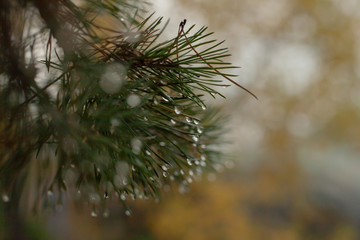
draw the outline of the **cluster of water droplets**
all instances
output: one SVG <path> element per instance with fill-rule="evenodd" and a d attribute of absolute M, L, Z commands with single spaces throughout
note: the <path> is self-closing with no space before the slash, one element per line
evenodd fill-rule
<path fill-rule="evenodd" d="M 155 174 L 148 176 L 153 186 L 162 188 L 165 191 L 169 191 L 176 183 L 177 189 L 180 193 L 185 193 L 189 191 L 189 186 L 192 182 L 201 178 L 203 173 L 203 168 L 207 166 L 207 157 L 205 153 L 206 145 L 195 141 L 193 145 L 196 149 L 197 154 L 185 158 L 184 162 L 186 166 L 178 166 L 169 164 L 155 165 L 151 164 L 147 165 L 142 161 L 138 160 L 131 165 L 125 161 L 120 161 L 115 164 L 115 169 L 116 173 L 113 179 L 113 181 L 103 188 L 107 190 L 102 198 L 98 193 L 87 190 L 88 194 L 88 202 L 93 205 L 96 206 L 100 205 L 103 200 L 105 200 L 114 194 L 120 200 L 124 202 L 129 198 L 132 199 L 149 199 L 145 189 L 140 190 L 135 183 L 128 184 L 131 182 L 130 175 L 136 173 L 140 166 L 145 167 L 152 173 L 161 171 L 159 175 Z M 131 148 L 134 154 L 139 155 L 143 153 L 146 156 L 152 158 L 156 158 L 156 146 L 152 145 L 151 148 L 144 148 L 148 145 L 143 142 L 142 137 L 135 137 L 130 141 Z M 184 121 L 191 125 L 198 134 L 203 133 L 196 128 L 201 126 L 199 119 L 189 117 Z M 99 211 L 95 206 L 90 216 L 97 217 L 102 214 L 103 217 L 108 217 L 110 213 L 108 209 L 103 209 L 103 212 Z M 176 141 L 172 141 L 170 144 L 167 140 L 157 141 L 158 148 L 164 148 L 171 147 L 175 144 L 180 144 Z M 208 174 L 208 180 L 211 181 L 215 180 L 216 176 L 215 174 Z M 124 214 L 128 216 L 131 215 L 130 209 L 126 209 Z M 220 168 L 220 165 L 216 165 L 215 168 Z M 216 169 L 220 171 L 222 169 Z"/>
<path fill-rule="evenodd" d="M 163 171 L 163 177 L 170 180 L 170 182 L 174 182 L 175 181 L 175 179 L 178 184 L 178 190 L 180 193 L 184 193 L 188 191 L 189 190 L 189 186 L 187 185 L 191 184 L 194 180 L 200 180 L 202 176 L 203 172 L 203 167 L 206 167 L 206 157 L 205 155 L 201 155 L 201 157 L 197 159 L 186 158 L 186 163 L 189 167 L 179 168 L 174 168 L 171 166 L 164 165 L 161 167 Z M 165 192 L 170 185 L 165 184 L 164 188 Z"/>
<path fill-rule="evenodd" d="M 200 179 L 203 173 L 203 168 L 208 166 L 206 154 L 204 152 L 206 145 L 201 142 L 201 136 L 204 131 L 201 121 L 197 118 L 184 113 L 185 107 L 177 104 L 173 109 L 175 116 L 169 120 L 169 123 L 186 131 L 188 136 L 193 142 L 194 150 L 198 153 L 192 156 L 185 158 L 186 167 L 176 167 L 166 164 L 159 167 L 162 172 L 160 176 L 152 176 L 148 179 L 153 182 L 163 182 L 167 184 L 162 185 L 164 191 L 168 191 L 172 184 L 168 184 L 167 181 L 174 182 L 178 182 L 178 192 L 184 193 L 188 191 L 189 187 L 188 185 L 195 180 Z M 164 96 L 160 98 L 154 97 L 153 100 L 153 104 L 157 105 L 161 103 L 165 105 L 171 101 L 171 97 Z M 178 145 L 178 141 L 174 140 L 169 144 L 165 141 L 159 141 L 158 144 L 159 148 L 169 147 L 170 150 L 173 145 Z M 145 150 L 145 154 L 152 157 L 152 154 L 149 150 Z M 203 110 L 207 110 L 205 105 L 200 105 Z M 149 171 L 153 170 L 153 166 L 148 166 Z M 158 179 L 162 177 L 164 179 Z"/>
<path fill-rule="evenodd" d="M 135 162 L 119 161 L 115 163 L 115 173 L 112 179 L 104 186 L 99 189 L 105 190 L 100 195 L 98 191 L 86 190 L 86 194 L 88 203 L 94 206 L 90 214 L 93 218 L 99 216 L 108 217 L 110 214 L 110 209 L 99 207 L 107 199 L 115 197 L 124 202 L 129 199 L 147 199 L 152 193 L 143 188 L 139 188 L 132 180 L 133 175 L 141 172 L 142 167 L 147 168 L 149 173 L 148 178 L 155 188 L 162 188 L 168 192 L 173 186 L 177 186 L 177 190 L 181 193 L 185 193 L 189 191 L 189 184 L 198 179 L 202 176 L 204 168 L 208 166 L 207 157 L 205 151 L 206 146 L 202 140 L 201 136 L 204 131 L 201 121 L 197 118 L 186 114 L 185 107 L 180 105 L 173 107 L 174 116 L 170 120 L 170 124 L 175 126 L 186 132 L 185 141 L 193 141 L 194 153 L 190 153 L 190 156 L 185 157 L 181 166 L 177 166 L 169 163 L 163 164 L 155 163 L 158 155 L 158 148 L 163 148 L 174 149 L 174 145 L 178 145 L 182 144 L 181 140 L 175 140 L 159 139 L 156 143 L 152 143 L 148 146 L 147 138 L 139 135 L 134 137 L 130 140 L 130 148 L 135 157 L 140 159 L 145 157 L 148 161 L 155 160 L 150 163 L 142 161 L 139 164 Z M 126 101 L 129 107 L 134 108 L 141 104 L 141 97 L 136 94 L 131 94 L 127 96 Z M 153 98 L 153 105 L 163 104 L 165 106 L 172 105 L 173 99 L 166 95 L 162 97 Z M 115 117 L 110 120 L 110 127 L 112 131 L 122 123 Z M 132 215 L 130 209 L 125 209 L 124 214 L 128 216 Z M 215 179 L 216 175 L 208 175 L 209 180 Z M 102 169 L 96 167 L 96 171 L 100 172 Z M 202 110 L 206 109 L 205 105 L 201 105 Z M 144 121 L 149 121 L 148 117 L 144 117 Z"/>
<path fill-rule="evenodd" d="M 182 113 L 183 109 L 183 107 L 181 106 L 175 106 L 174 109 L 175 114 L 180 116 L 175 119 L 170 119 L 170 123 L 173 125 L 184 123 L 186 124 L 183 124 L 185 129 L 192 129 L 191 132 L 191 137 L 194 142 L 197 143 L 199 142 L 201 134 L 203 133 L 203 128 L 200 123 L 200 120 L 196 118 L 192 117 Z M 202 105 L 204 110 L 206 109 L 205 105 Z M 180 117 L 184 117 L 184 120 L 186 121 L 181 120 Z"/>
<path fill-rule="evenodd" d="M 110 215 L 110 210 L 108 208 L 104 208 L 102 212 L 102 216 L 105 218 L 108 218 Z M 94 207 L 90 214 L 91 216 L 95 218 L 98 217 L 98 213 L 99 213 L 98 209 Z"/>
<path fill-rule="evenodd" d="M 103 217 L 108 217 L 110 213 L 108 209 L 103 207 L 107 205 L 105 201 L 115 196 L 115 197 L 124 202 L 129 195 L 134 200 L 137 195 L 141 200 L 145 197 L 139 197 L 143 195 L 143 192 L 136 188 L 136 183 L 132 183 L 130 186 L 130 168 L 133 172 L 136 170 L 134 166 L 130 166 L 126 161 L 120 161 L 115 164 L 115 168 L 116 174 L 113 179 L 113 181 L 109 181 L 101 183 L 100 191 L 95 189 L 94 185 L 87 185 L 83 186 L 81 192 L 79 188 L 78 193 L 79 197 L 83 196 L 87 196 L 87 202 L 93 206 L 93 211 L 91 212 L 91 216 L 98 217 L 99 209 L 103 209 L 102 214 Z M 133 191 L 133 193 L 128 193 L 128 191 Z M 101 190 L 104 193 L 100 194 Z"/>

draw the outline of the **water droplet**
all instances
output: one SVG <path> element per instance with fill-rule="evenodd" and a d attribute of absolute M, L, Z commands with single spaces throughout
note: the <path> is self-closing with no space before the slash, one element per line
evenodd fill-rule
<path fill-rule="evenodd" d="M 115 118 L 112 118 L 110 121 L 111 126 L 114 127 L 118 127 L 120 124 L 119 120 Z"/>
<path fill-rule="evenodd" d="M 120 18 L 120 21 L 124 22 L 126 20 L 124 18 Z"/>
<path fill-rule="evenodd" d="M 162 98 L 165 102 L 169 102 L 169 100 L 167 98 L 163 97 Z"/>
<path fill-rule="evenodd" d="M 201 161 L 205 161 L 206 159 L 206 157 L 203 153 L 201 156 Z"/>
<path fill-rule="evenodd" d="M 186 159 L 189 166 L 193 165 L 192 164 L 191 160 L 188 158 Z"/>
<path fill-rule="evenodd" d="M 151 156 L 151 152 L 148 150 L 145 151 L 146 155 Z"/>
<path fill-rule="evenodd" d="M 141 100 L 139 96 L 135 94 L 130 94 L 127 98 L 126 100 L 127 104 L 131 107 L 135 107 L 139 105 L 141 102 Z"/>
<path fill-rule="evenodd" d="M 154 98 L 153 102 L 156 106 L 157 105 L 159 104 L 159 100 L 155 98 Z"/>
<path fill-rule="evenodd" d="M 164 164 L 162 167 L 163 171 L 167 171 L 168 169 Z"/>
<path fill-rule="evenodd" d="M 132 171 L 134 171 L 135 173 L 136 169 L 135 166 L 132 166 Z"/>
<path fill-rule="evenodd" d="M 208 109 L 207 108 L 205 105 L 203 105 L 200 107 L 204 110 Z"/>
<path fill-rule="evenodd" d="M 193 141 L 198 142 L 199 141 L 199 137 L 195 135 L 192 136 Z"/>
<path fill-rule="evenodd" d="M 125 193 L 121 193 L 120 195 L 120 199 L 124 201 L 126 200 L 126 194 Z"/>
<path fill-rule="evenodd" d="M 167 84 L 164 80 L 160 80 L 160 82 L 162 85 L 166 85 Z"/>
<path fill-rule="evenodd" d="M 217 172 L 223 172 L 224 170 L 224 166 L 220 164 L 215 164 L 214 167 Z"/>
<path fill-rule="evenodd" d="M 190 117 L 185 117 L 186 122 L 191 123 L 192 121 Z"/>
<path fill-rule="evenodd" d="M 159 145 L 163 147 L 167 144 L 164 142 L 160 142 Z"/>
<path fill-rule="evenodd" d="M 181 175 L 184 175 L 185 173 L 183 169 L 181 169 L 180 172 Z"/>
<path fill-rule="evenodd" d="M 173 119 L 170 120 L 171 124 L 175 125 L 176 123 L 177 122 Z"/>
<path fill-rule="evenodd" d="M 53 196 L 53 192 L 50 190 L 48 190 L 47 193 L 48 196 Z"/>
<path fill-rule="evenodd" d="M 196 170 L 196 174 L 199 176 L 201 176 L 203 171 L 202 170 L 200 167 L 197 167 Z"/>
<path fill-rule="evenodd" d="M 123 39 L 128 42 L 131 43 L 135 43 L 140 41 L 141 37 L 141 33 L 137 31 L 133 32 L 132 31 L 128 31 L 123 33 L 124 37 Z"/>
<path fill-rule="evenodd" d="M 165 192 L 169 192 L 171 189 L 170 185 L 164 185 L 164 190 Z"/>
<path fill-rule="evenodd" d="M 135 154 L 139 154 L 141 152 L 142 144 L 141 140 L 137 138 L 133 138 L 131 141 L 131 145 L 133 153 Z"/>
<path fill-rule="evenodd" d="M 163 172 L 163 177 L 165 177 L 165 179 L 168 175 L 168 173 L 167 172 Z"/>
<path fill-rule="evenodd" d="M 194 180 L 190 177 L 187 177 L 187 181 L 188 183 L 192 183 L 193 181 Z"/>
<path fill-rule="evenodd" d="M 67 182 L 72 183 L 76 181 L 77 177 L 77 173 L 76 169 L 70 168 L 68 168 L 65 172 L 65 173 L 64 177 Z"/>
<path fill-rule="evenodd" d="M 205 144 L 201 144 L 201 148 L 204 149 L 206 148 L 206 145 Z"/>
<path fill-rule="evenodd" d="M 235 165 L 233 161 L 229 160 L 224 163 L 226 168 L 230 169 L 234 167 Z"/>
<path fill-rule="evenodd" d="M 90 193 L 89 196 L 89 201 L 94 204 L 98 204 L 100 201 L 101 200 L 99 195 L 96 193 Z"/>
<path fill-rule="evenodd" d="M 201 161 L 203 162 L 200 162 L 200 164 L 202 167 L 206 167 L 206 165 L 207 165 L 205 161 Z"/>
<path fill-rule="evenodd" d="M 106 66 L 105 70 L 100 79 L 99 84 L 103 91 L 109 94 L 113 94 L 119 91 L 119 90 L 123 84 L 126 74 L 126 67 L 119 63 L 112 63 L 107 66 Z"/>
<path fill-rule="evenodd" d="M 196 159 L 194 163 L 196 164 L 194 165 L 199 165 L 201 163 L 197 160 Z"/>
<path fill-rule="evenodd" d="M 189 170 L 189 175 L 192 176 L 194 175 L 194 172 L 191 170 Z"/>
<path fill-rule="evenodd" d="M 216 180 L 216 175 L 213 173 L 209 173 L 207 176 L 208 181 L 212 182 Z"/>
<path fill-rule="evenodd" d="M 131 211 L 130 210 L 126 210 L 125 213 L 126 216 L 130 216 L 131 215 Z"/>
<path fill-rule="evenodd" d="M 104 199 L 108 199 L 109 197 L 108 193 L 106 191 L 104 194 Z"/>
<path fill-rule="evenodd" d="M 8 201 L 9 203 L 10 199 L 8 195 L 4 193 L 2 196 L 2 198 L 3 202 L 7 203 Z"/>
<path fill-rule="evenodd" d="M 130 168 L 129 164 L 127 162 L 123 161 L 118 161 L 117 163 L 116 161 L 115 167 L 117 174 L 123 176 L 127 176 L 129 172 Z"/>
<path fill-rule="evenodd" d="M 111 212 L 107 209 L 106 208 L 103 212 L 103 217 L 105 218 L 109 217 L 110 213 Z"/>
<path fill-rule="evenodd" d="M 180 184 L 178 188 L 179 193 L 182 194 L 183 194 L 189 191 L 189 187 L 185 184 Z"/>
<path fill-rule="evenodd" d="M 196 119 L 193 119 L 193 121 L 195 125 L 199 124 L 200 121 Z"/>
<path fill-rule="evenodd" d="M 117 174 L 117 175 L 114 176 L 114 184 L 117 188 L 121 188 L 125 187 L 128 183 L 127 177 L 122 175 Z"/>
<path fill-rule="evenodd" d="M 93 217 L 97 217 L 97 214 L 95 210 L 94 209 L 91 213 L 92 218 Z"/>
<path fill-rule="evenodd" d="M 174 110 L 176 114 L 181 114 L 181 112 L 182 112 L 180 107 L 179 106 L 175 106 Z"/>
<path fill-rule="evenodd" d="M 172 175 L 170 175 L 170 180 L 173 181 L 175 180 L 175 177 Z"/>
<path fill-rule="evenodd" d="M 148 119 L 145 115 L 144 117 L 144 121 L 148 121 Z"/>

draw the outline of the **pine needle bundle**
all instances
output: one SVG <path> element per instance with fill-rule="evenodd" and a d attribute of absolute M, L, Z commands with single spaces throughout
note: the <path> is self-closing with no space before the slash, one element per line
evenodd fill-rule
<path fill-rule="evenodd" d="M 142 7 L 127 0 L 85 1 L 77 5 L 68 0 L 47 1 L 43 0 L 13 1 L 1 1 L 0 70 L 0 189 L 4 201 L 18 205 L 22 200 L 30 210 L 38 211 L 46 207 L 54 207 L 66 198 L 83 200 L 94 206 L 93 216 L 105 206 L 108 199 L 117 199 L 125 204 L 127 198 L 157 198 L 165 184 L 185 191 L 193 180 L 201 176 L 204 171 L 210 170 L 221 160 L 220 153 L 211 146 L 221 143 L 221 119 L 216 112 L 208 109 L 204 100 L 204 94 L 224 97 L 215 89 L 219 86 L 228 86 L 229 81 L 241 87 L 230 78 L 235 76 L 223 72 L 234 67 L 223 59 L 229 56 L 227 48 L 221 47 L 222 42 L 211 39 L 212 33 L 205 27 L 196 30 L 195 24 L 187 28 L 185 20 L 180 23 L 177 36 L 165 41 L 160 41 L 159 37 L 164 29 L 161 18 L 155 19 L 152 15 L 144 19 L 139 15 L 143 14 Z M 109 26 L 98 21 L 105 16 L 113 21 Z"/>

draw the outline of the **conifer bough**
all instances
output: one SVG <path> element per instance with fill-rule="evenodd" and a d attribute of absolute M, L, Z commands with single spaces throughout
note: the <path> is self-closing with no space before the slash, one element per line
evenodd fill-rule
<path fill-rule="evenodd" d="M 88 202 L 94 206 L 93 216 L 97 216 L 103 209 L 109 199 L 117 199 L 125 204 L 127 198 L 157 198 L 163 186 L 168 185 L 186 192 L 187 186 L 204 172 L 220 163 L 220 153 L 210 146 L 221 143 L 220 137 L 222 130 L 219 126 L 220 119 L 215 111 L 207 110 L 203 98 L 203 93 L 222 96 L 215 88 L 228 85 L 222 80 L 228 80 L 243 88 L 231 79 L 232 75 L 222 72 L 235 67 L 222 59 L 229 56 L 227 49 L 220 47 L 221 43 L 211 39 L 205 26 L 196 31 L 194 25 L 185 30 L 185 21 L 181 23 L 177 35 L 171 40 L 159 41 L 161 18 L 151 20 L 152 16 L 141 20 L 138 14 L 144 14 L 139 6 L 130 0 L 84 1 L 77 5 L 68 0 L 47 1 L 43 0 L 2 0 L 0 4 L 1 31 L 0 36 L 0 187 L 2 201 L 36 211 L 55 206 L 65 199 L 78 199 Z M 110 19 L 114 24 L 104 25 L 100 19 Z"/>

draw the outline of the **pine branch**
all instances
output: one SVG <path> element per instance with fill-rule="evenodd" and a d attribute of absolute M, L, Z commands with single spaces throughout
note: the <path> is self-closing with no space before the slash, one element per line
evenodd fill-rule
<path fill-rule="evenodd" d="M 37 203 L 31 202 L 31 207 L 40 206 L 35 211 L 61 202 L 65 193 L 94 205 L 93 217 L 105 206 L 109 198 L 117 199 L 126 205 L 126 198 L 158 198 L 163 185 L 179 186 L 183 189 L 205 171 L 211 170 L 221 154 L 210 147 L 221 143 L 221 119 L 212 111 L 206 108 L 203 96 L 207 94 L 223 96 L 213 87 L 227 86 L 222 77 L 255 96 L 250 91 L 230 79 L 232 75 L 220 72 L 234 67 L 224 59 L 229 56 L 226 48 L 218 47 L 223 43 L 210 39 L 211 35 L 204 26 L 191 35 L 195 28 L 194 24 L 185 32 L 183 21 L 175 38 L 162 42 L 157 41 L 164 28 L 160 29 L 162 17 L 151 22 L 152 15 L 140 21 L 132 1 L 86 1 L 86 5 L 78 6 L 67 0 L 57 1 L 55 13 L 48 4 L 41 6 L 42 1 L 33 0 L 33 5 L 38 8 L 44 23 L 42 34 L 46 36 L 45 53 L 42 61 L 50 76 L 41 87 L 32 74 L 28 85 L 24 85 L 22 76 L 18 70 L 11 75 L 9 67 L 1 72 L 5 79 L 0 88 L 1 109 L 0 120 L 1 137 L 0 148 L 0 191 L 11 200 L 14 191 L 26 192 L 22 184 L 32 178 L 33 188 L 37 189 Z M 101 11 L 115 17 L 122 28 L 99 25 L 96 21 Z M 1 51 L 2 59 L 8 60 L 5 53 Z M 49 88 L 56 88 L 55 94 L 50 92 Z M 61 22 L 69 24 L 63 26 Z M 64 39 L 65 32 L 68 39 Z"/>

